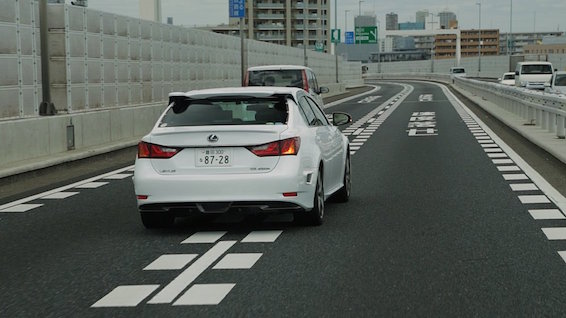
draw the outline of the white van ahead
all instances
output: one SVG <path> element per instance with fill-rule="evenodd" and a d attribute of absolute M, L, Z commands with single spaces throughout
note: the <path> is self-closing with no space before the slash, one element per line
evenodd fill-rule
<path fill-rule="evenodd" d="M 551 62 L 532 61 L 528 62 L 518 62 L 515 71 L 515 86 L 528 88 L 531 89 L 536 89 L 545 90 L 545 83 L 550 83 L 553 73 L 553 68 Z"/>

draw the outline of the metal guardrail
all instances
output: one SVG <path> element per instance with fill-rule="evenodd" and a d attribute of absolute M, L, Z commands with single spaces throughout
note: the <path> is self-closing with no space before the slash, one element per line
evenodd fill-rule
<path fill-rule="evenodd" d="M 557 138 L 564 139 L 566 135 L 566 95 L 558 95 L 511 86 L 507 86 L 496 83 L 482 81 L 461 77 L 456 77 L 452 80 L 450 75 L 444 74 L 422 73 L 404 73 L 402 74 L 366 74 L 364 79 L 406 79 L 429 80 L 439 81 L 451 84 L 478 96 L 516 115 L 525 120 L 525 125 L 535 125 L 551 133 L 555 134 Z"/>

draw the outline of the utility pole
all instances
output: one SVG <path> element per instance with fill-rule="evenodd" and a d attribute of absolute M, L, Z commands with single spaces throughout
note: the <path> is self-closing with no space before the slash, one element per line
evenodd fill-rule
<path fill-rule="evenodd" d="M 339 77 L 338 60 L 337 47 L 339 43 L 340 42 L 335 42 L 334 45 L 335 64 L 336 76 L 336 83 L 339 83 Z M 337 1 L 339 0 L 335 0 L 335 13 L 334 18 L 335 22 L 334 24 L 336 32 L 340 33 L 337 26 Z"/>
<path fill-rule="evenodd" d="M 481 0 L 477 4 L 479 8 L 479 18 L 478 37 L 478 77 L 479 77 L 481 70 Z"/>
<path fill-rule="evenodd" d="M 47 0 L 39 0 L 40 37 L 41 61 L 42 96 L 42 101 L 39 108 L 39 115 L 54 115 L 56 112 L 54 105 L 51 101 L 50 86 L 49 59 L 48 28 Z"/>

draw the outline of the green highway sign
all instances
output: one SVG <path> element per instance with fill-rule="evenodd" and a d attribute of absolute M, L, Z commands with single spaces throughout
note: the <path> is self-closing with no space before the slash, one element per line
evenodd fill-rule
<path fill-rule="evenodd" d="M 341 34 L 340 29 L 332 29 L 331 32 L 331 42 L 334 43 L 340 43 L 341 39 Z"/>
<path fill-rule="evenodd" d="M 367 27 L 356 27 L 355 30 L 355 43 L 360 44 L 377 44 L 377 27 L 375 26 L 371 26 Z"/>
<path fill-rule="evenodd" d="M 324 43 L 320 42 L 316 42 L 315 45 L 315 50 L 319 52 L 324 52 Z"/>

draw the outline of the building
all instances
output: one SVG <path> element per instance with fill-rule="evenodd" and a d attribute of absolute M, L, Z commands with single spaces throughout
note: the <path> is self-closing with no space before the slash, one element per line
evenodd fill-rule
<path fill-rule="evenodd" d="M 481 56 L 491 56 L 499 54 L 499 29 L 483 29 L 478 32 L 478 30 L 461 30 L 461 58 L 477 56 L 481 48 Z M 440 34 L 435 36 L 435 51 L 434 58 L 439 59 L 454 58 L 456 55 L 456 34 Z"/>
<path fill-rule="evenodd" d="M 457 19 L 456 15 L 452 12 L 447 11 L 443 11 L 438 14 L 438 15 L 440 22 L 440 29 L 451 29 L 455 24 L 457 27 Z"/>
<path fill-rule="evenodd" d="M 428 10 L 422 10 L 416 12 L 416 20 L 415 18 L 416 23 L 421 23 L 425 25 L 426 25 L 427 19 L 430 14 Z"/>
<path fill-rule="evenodd" d="M 551 37 L 544 37 L 541 44 L 533 44 L 524 46 L 523 49 L 524 54 L 566 54 L 566 36 L 561 36 L 559 37 L 553 36 Z"/>
<path fill-rule="evenodd" d="M 399 23 L 399 30 L 424 30 L 425 28 L 425 24 L 420 22 L 405 22 L 403 23 Z"/>
<path fill-rule="evenodd" d="M 543 42 L 543 39 L 550 38 L 555 38 L 563 36 L 565 32 L 557 31 L 553 31 L 551 32 L 542 32 L 510 33 L 500 33 L 499 46 L 501 55 L 516 54 L 520 54 L 525 53 L 523 49 L 527 46 L 539 44 Z"/>
<path fill-rule="evenodd" d="M 398 22 L 398 15 L 395 13 L 391 12 L 391 13 L 386 14 L 386 30 L 397 30 L 399 29 Z"/>
<path fill-rule="evenodd" d="M 161 0 L 139 0 L 140 18 L 146 20 L 150 20 L 162 23 L 162 15 Z"/>
<path fill-rule="evenodd" d="M 246 1 L 246 6 L 244 22 L 245 37 L 251 39 L 282 45 L 297 47 L 303 47 L 303 43 L 308 41 L 307 48 L 313 50 L 322 47 L 324 51 L 329 52 L 331 31 L 330 18 L 330 0 L 312 0 L 304 1 L 278 0 L 258 0 L 254 1 Z M 224 25 L 208 28 L 203 28 L 219 33 L 239 36 L 239 18 L 231 18 L 228 25 Z"/>

